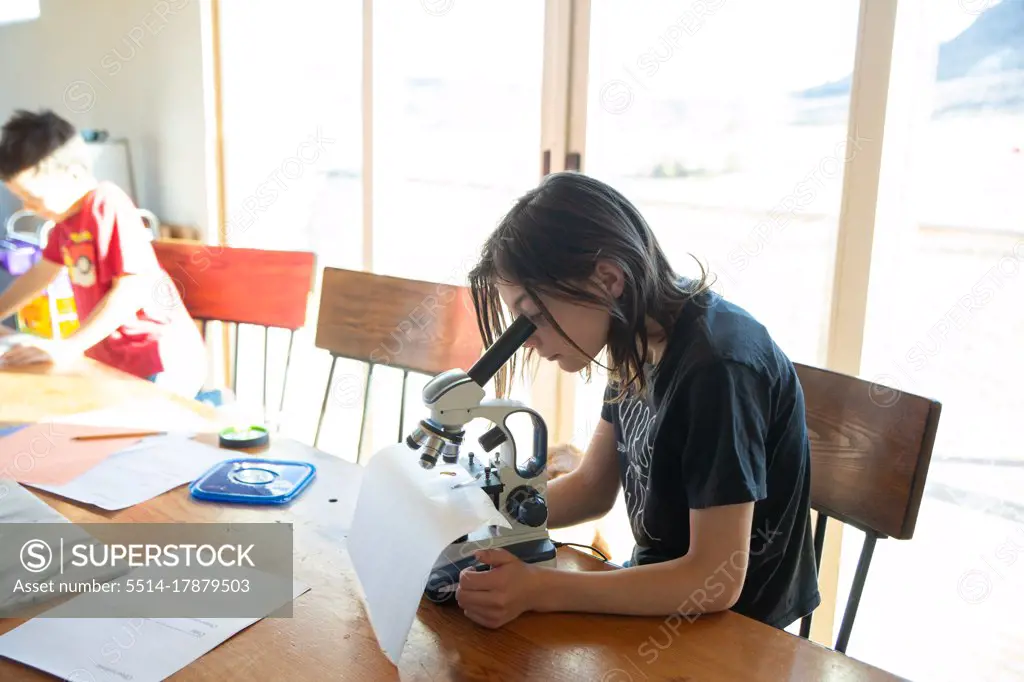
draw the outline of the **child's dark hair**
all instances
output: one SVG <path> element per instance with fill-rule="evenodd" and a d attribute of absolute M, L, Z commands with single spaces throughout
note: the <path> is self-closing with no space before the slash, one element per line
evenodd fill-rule
<path fill-rule="evenodd" d="M 45 161 L 49 160 L 56 166 L 69 167 L 75 165 L 87 165 L 87 158 L 80 150 L 70 149 L 63 153 L 69 142 L 79 135 L 71 123 L 49 110 L 44 110 L 37 113 L 18 109 L 5 124 L 0 135 L 0 180 L 7 181 L 26 170 L 39 167 Z"/>
<path fill-rule="evenodd" d="M 609 185 L 576 171 L 547 175 L 538 187 L 522 196 L 483 245 L 480 261 L 470 273 L 469 280 L 480 331 L 487 347 L 507 328 L 496 284 L 501 280 L 522 287 L 546 319 L 580 353 L 586 354 L 560 327 L 538 297 L 538 293 L 607 308 L 612 317 L 607 346 L 608 370 L 621 398 L 631 391 L 642 392 L 648 388 L 644 368 L 648 355 L 648 317 L 670 333 L 685 303 L 708 287 L 708 275 L 702 265 L 700 280 L 684 280 L 673 270 L 646 221 L 633 204 Z M 593 274 L 599 258 L 614 261 L 623 271 L 626 285 L 619 299 L 597 296 L 582 288 Z M 514 357 L 507 372 L 503 367 L 496 378 L 497 396 L 508 395 L 516 365 Z"/>

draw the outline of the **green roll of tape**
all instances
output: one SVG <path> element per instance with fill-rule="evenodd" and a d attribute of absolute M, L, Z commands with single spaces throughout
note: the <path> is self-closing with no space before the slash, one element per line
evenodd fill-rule
<path fill-rule="evenodd" d="M 236 428 L 232 427 L 222 430 L 219 435 L 219 442 L 221 447 L 233 449 L 243 449 L 263 446 L 269 443 L 269 431 L 263 427 L 254 425 L 242 428 Z"/>

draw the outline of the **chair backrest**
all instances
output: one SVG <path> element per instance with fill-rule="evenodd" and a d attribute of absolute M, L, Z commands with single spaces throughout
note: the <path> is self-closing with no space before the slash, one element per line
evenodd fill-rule
<path fill-rule="evenodd" d="M 315 286 L 315 254 L 309 252 L 264 250 L 207 245 L 200 242 L 171 240 L 157 240 L 152 243 L 158 260 L 175 283 L 191 316 L 198 320 L 214 320 L 297 330 L 305 325 L 309 296 Z"/>
<path fill-rule="evenodd" d="M 797 372 L 804 392 L 812 455 L 811 503 L 813 507 L 840 521 L 896 539 L 910 539 L 913 535 L 929 466 L 941 407 L 937 401 L 833 371 L 797 364 Z"/>
<path fill-rule="evenodd" d="M 483 347 L 470 292 L 467 287 L 441 284 L 328 267 L 323 272 L 315 345 L 337 356 L 431 375 L 455 368 L 468 370 L 481 355 Z"/>

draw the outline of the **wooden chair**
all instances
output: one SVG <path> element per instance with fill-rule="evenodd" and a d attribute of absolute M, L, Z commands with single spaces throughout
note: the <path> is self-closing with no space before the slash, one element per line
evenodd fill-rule
<path fill-rule="evenodd" d="M 315 283 L 315 254 L 309 252 L 264 250 L 218 246 L 183 240 L 157 240 L 152 243 L 158 260 L 174 281 L 191 316 L 201 323 L 202 333 L 205 339 L 207 322 L 218 321 L 234 325 L 234 353 L 231 387 L 237 393 L 239 330 L 242 324 L 264 327 L 263 408 L 265 413 L 267 400 L 268 335 L 271 327 L 289 330 L 289 340 L 281 392 L 279 411 L 283 411 L 285 394 L 295 332 L 305 325 L 308 302 Z"/>
<path fill-rule="evenodd" d="M 913 537 L 930 461 L 941 409 L 939 402 L 829 370 L 797 364 L 796 369 L 804 393 L 812 459 L 811 505 L 818 513 L 814 534 L 815 563 L 819 568 L 827 521 L 829 517 L 864 531 L 865 537 L 835 648 L 845 654 L 876 542 L 885 537 L 907 540 Z M 802 619 L 800 636 L 809 637 L 812 615 Z"/>
<path fill-rule="evenodd" d="M 398 443 L 404 438 L 404 420 L 406 389 L 410 372 L 432 376 L 453 368 L 468 370 L 482 354 L 483 346 L 470 291 L 467 287 L 441 284 L 328 267 L 324 270 L 315 345 L 331 353 L 332 361 L 314 441 L 314 448 L 318 442 L 326 413 L 336 365 L 338 358 L 353 359 L 367 364 L 357 454 L 357 463 L 362 451 L 373 369 L 378 364 L 403 370 Z"/>

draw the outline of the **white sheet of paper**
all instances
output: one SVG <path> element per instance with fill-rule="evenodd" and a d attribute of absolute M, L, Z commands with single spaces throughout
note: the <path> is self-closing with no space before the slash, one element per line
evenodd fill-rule
<path fill-rule="evenodd" d="M 304 522 L 315 528 L 319 533 L 333 541 L 343 541 L 350 530 L 363 475 L 365 471 L 364 467 L 318 450 L 306 444 L 287 438 L 274 440 L 267 457 L 305 461 L 319 467 L 315 484 L 317 493 L 303 497 L 301 503 L 291 508 L 297 522 Z"/>
<path fill-rule="evenodd" d="M 177 487 L 192 482 L 217 463 L 232 457 L 231 453 L 190 439 L 180 435 L 147 437 L 137 444 L 115 453 L 93 468 L 66 484 L 57 486 L 45 485 L 33 485 L 32 487 L 50 492 L 71 500 L 93 505 L 105 510 L 114 511 L 127 508 L 153 498 Z"/>
<path fill-rule="evenodd" d="M 15 481 L 0 479 L 0 524 L 61 523 L 71 523 L 69 520 Z M 14 589 L 15 581 L 24 575 L 20 561 L 20 552 L 11 551 L 0 553 L 0 614 L 12 613 L 36 603 L 51 599 L 52 595 L 44 593 L 21 592 Z M 38 580 L 54 577 L 60 572 L 60 565 L 57 561 L 47 571 L 37 574 Z M 68 537 L 80 537 L 83 541 L 92 539 L 82 530 L 69 531 Z M 4 530 L 0 528 L 0 536 Z M 0 548 L 4 542 L 0 540 Z"/>
<path fill-rule="evenodd" d="M 0 356 L 18 345 L 29 344 L 38 337 L 23 333 L 0 334 Z"/>
<path fill-rule="evenodd" d="M 469 474 L 458 465 L 445 466 L 440 461 L 434 469 L 426 470 L 419 467 L 419 455 L 400 442 L 375 453 L 366 466 L 348 541 L 348 550 L 362 590 L 369 618 L 380 646 L 392 663 L 397 666 L 431 572 L 442 551 L 458 538 L 489 524 L 511 527 L 484 492 L 476 487 L 452 489 L 453 485 L 470 480 Z"/>
<path fill-rule="evenodd" d="M 70 521 L 16 481 L 8 479 L 0 479 L 0 523 L 57 523 Z"/>
<path fill-rule="evenodd" d="M 107 408 L 64 416 L 54 417 L 55 421 L 68 424 L 125 428 L 186 434 L 217 432 L 221 425 L 219 421 L 213 422 L 172 401 L 153 400 L 134 403 L 126 403 Z"/>
<path fill-rule="evenodd" d="M 161 682 L 250 625 L 258 622 L 259 618 L 168 619 L 128 618 L 34 618 L 0 637 L 0 655 L 72 682 Z M 307 586 L 294 582 L 293 600 L 309 590 Z"/>

